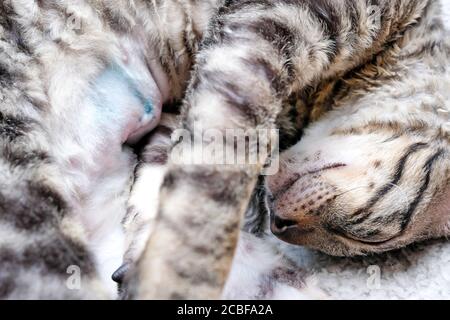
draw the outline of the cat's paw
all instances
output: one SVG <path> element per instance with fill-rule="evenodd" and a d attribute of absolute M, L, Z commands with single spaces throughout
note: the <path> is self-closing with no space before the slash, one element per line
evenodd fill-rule
<path fill-rule="evenodd" d="M 123 264 L 113 275 L 113 280 L 120 283 L 132 267 L 140 257 L 144 250 L 148 240 L 153 230 L 155 220 L 158 212 L 159 202 L 159 191 L 165 175 L 167 165 L 168 155 L 171 145 L 171 134 L 176 125 L 176 120 L 175 116 L 169 115 L 164 115 L 159 126 L 151 135 L 148 139 L 147 143 L 140 157 L 140 161 L 136 169 L 135 179 L 128 202 L 128 209 L 127 214 L 123 222 L 123 226 L 125 231 L 125 252 L 123 260 Z"/>

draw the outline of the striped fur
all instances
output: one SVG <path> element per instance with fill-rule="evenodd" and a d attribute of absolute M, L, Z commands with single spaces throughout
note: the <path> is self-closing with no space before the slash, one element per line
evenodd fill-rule
<path fill-rule="evenodd" d="M 415 27 L 405 33 L 401 41 L 372 62 L 318 88 L 316 93 L 309 93 L 311 98 L 308 103 L 317 110 L 333 110 L 306 131 L 303 140 L 282 155 L 282 167 L 279 174 L 269 179 L 269 189 L 275 194 L 274 209 L 272 213 L 272 229 L 281 239 L 296 244 L 307 245 L 334 255 L 367 254 L 395 249 L 427 238 L 448 237 L 450 216 L 448 196 L 450 191 L 449 176 L 450 160 L 448 132 L 446 128 L 450 120 L 448 87 L 450 83 L 449 61 L 450 57 L 449 32 L 444 28 L 439 15 L 439 6 L 429 6 Z"/>
<path fill-rule="evenodd" d="M 377 1 L 382 13 L 379 25 L 373 24 L 369 16 L 369 3 L 362 1 L 226 1 L 213 20 L 198 55 L 183 109 L 183 128 L 193 130 L 195 124 L 222 130 L 229 128 L 275 128 L 281 120 L 278 116 L 288 114 L 282 109 L 293 93 L 299 93 L 330 79 L 338 78 L 398 46 L 404 35 L 432 5 L 432 1 Z M 157 226 L 140 263 L 140 277 L 156 285 L 149 286 L 142 281 L 138 287 L 137 296 L 145 298 L 161 297 L 168 298 L 181 298 L 218 297 L 226 278 L 238 235 L 238 225 L 245 210 L 264 162 L 263 158 L 259 165 L 226 170 L 212 166 L 178 166 L 171 163 L 162 187 L 160 212 Z M 194 222 L 181 229 L 179 223 Z M 193 193 L 196 201 L 192 202 Z"/>
<path fill-rule="evenodd" d="M 135 163 L 130 150 L 120 144 L 131 137 L 125 127 L 129 110 L 92 122 L 86 95 L 104 70 L 117 62 L 137 68 L 151 77 L 141 87 L 153 87 L 156 106 L 185 97 L 182 109 L 182 128 L 192 131 L 195 124 L 222 130 L 233 128 L 280 128 L 287 148 L 296 137 L 296 119 L 314 119 L 320 112 L 313 108 L 293 109 L 290 102 L 380 57 L 401 45 L 406 33 L 433 5 L 434 0 L 366 0 L 283 0 L 133 1 L 5 0 L 0 3 L 0 95 L 1 171 L 5 176 L 1 190 L 2 225 L 10 240 L 2 240 L 0 255 L 3 259 L 1 277 L 3 297 L 108 296 L 100 292 L 92 250 L 88 245 L 102 224 L 123 217 L 121 196 L 127 196 L 128 176 Z M 224 168 L 214 166 L 179 166 L 170 162 L 162 185 L 161 202 L 153 234 L 138 266 L 134 298 L 214 298 L 219 296 L 230 268 L 241 221 L 266 159 L 255 166 Z M 62 281 L 54 280 L 59 287 L 48 291 L 33 290 L 23 291 L 20 281 L 36 275 L 60 274 L 72 263 L 80 266 L 87 278 L 84 288 L 90 293 L 68 291 Z M 52 245 L 45 241 L 21 242 L 23 231 L 37 238 L 47 233 Z M 379 25 L 371 15 L 371 4 L 378 5 L 382 13 Z M 28 253 L 33 245 L 46 254 L 40 259 Z M 115 219 L 106 219 L 107 205 L 114 205 Z M 55 238 L 61 239 L 68 249 L 57 251 Z M 117 195 L 111 203 L 107 202 L 107 193 Z M 104 220 L 91 221 L 97 211 Z M 430 44 L 432 51 L 440 46 Z M 144 129 L 151 130 L 151 122 Z M 116 186 L 111 191 L 105 186 Z"/>

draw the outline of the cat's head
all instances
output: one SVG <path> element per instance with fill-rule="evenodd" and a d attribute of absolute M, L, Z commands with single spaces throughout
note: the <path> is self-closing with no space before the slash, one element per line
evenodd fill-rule
<path fill-rule="evenodd" d="M 351 115 L 351 122 L 348 113 L 336 110 L 308 130 L 302 141 L 281 155 L 281 168 L 278 174 L 268 178 L 268 187 L 273 196 L 271 218 L 271 230 L 280 239 L 293 244 L 309 246 L 333 255 L 354 255 L 391 250 L 424 239 L 449 235 L 450 217 L 450 151 L 448 134 L 443 127 L 446 123 L 437 115 L 430 115 L 426 121 L 400 118 L 387 120 L 376 116 L 368 117 L 364 113 Z"/>

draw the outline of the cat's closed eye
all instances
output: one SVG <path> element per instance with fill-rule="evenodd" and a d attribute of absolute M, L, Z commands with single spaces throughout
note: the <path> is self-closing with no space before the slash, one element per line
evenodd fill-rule
<path fill-rule="evenodd" d="M 441 208 L 448 208 L 450 154 L 444 138 L 437 138 L 433 128 L 435 124 L 425 111 L 421 117 L 429 121 L 421 136 L 409 133 L 411 124 L 400 120 L 394 124 L 390 122 L 355 123 L 351 130 L 334 128 L 340 116 L 346 116 L 344 112 L 338 113 L 325 119 L 307 133 L 304 139 L 281 156 L 281 170 L 279 174 L 268 178 L 268 186 L 274 197 L 271 215 L 271 230 L 280 239 L 293 244 L 310 246 L 333 255 L 351 255 L 387 251 L 427 238 L 445 236 L 450 217 L 450 212 Z M 328 126 L 326 133 L 319 129 Z M 398 129 L 403 133 L 397 134 Z"/>

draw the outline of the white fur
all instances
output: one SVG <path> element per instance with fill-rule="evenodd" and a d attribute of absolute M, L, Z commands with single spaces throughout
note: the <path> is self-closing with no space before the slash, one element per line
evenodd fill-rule
<path fill-rule="evenodd" d="M 126 246 L 127 250 L 125 254 L 124 260 L 128 262 L 136 262 L 144 250 L 148 239 L 153 230 L 154 222 L 157 215 L 159 192 L 166 170 L 165 166 L 147 165 L 140 171 L 133 187 L 133 191 L 130 197 L 128 204 L 138 215 L 130 217 L 124 226 L 126 231 Z"/>

